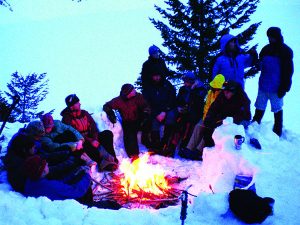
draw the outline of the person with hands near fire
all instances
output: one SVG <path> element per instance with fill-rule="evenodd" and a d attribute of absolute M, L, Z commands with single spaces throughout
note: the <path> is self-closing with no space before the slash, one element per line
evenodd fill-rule
<path fill-rule="evenodd" d="M 83 148 L 87 155 L 97 162 L 99 171 L 110 170 L 112 171 L 118 169 L 118 160 L 116 156 L 115 151 L 113 144 L 113 134 L 110 130 L 99 131 L 95 121 L 89 113 L 85 110 L 81 109 L 81 104 L 79 98 L 74 94 L 66 96 L 65 101 L 67 106 L 61 113 L 63 123 L 71 126 L 78 131 L 84 138 Z"/>
<path fill-rule="evenodd" d="M 125 150 L 128 156 L 132 158 L 138 157 L 139 151 L 137 136 L 138 131 L 142 129 L 142 143 L 144 144 L 148 130 L 146 126 L 148 122 L 150 114 L 150 108 L 148 104 L 141 93 L 137 93 L 133 85 L 128 83 L 121 86 L 120 96 L 114 98 L 108 102 L 104 104 L 103 109 L 106 113 L 109 119 L 112 123 L 116 123 L 116 117 L 113 110 L 118 110 L 122 118 L 123 138 Z"/>

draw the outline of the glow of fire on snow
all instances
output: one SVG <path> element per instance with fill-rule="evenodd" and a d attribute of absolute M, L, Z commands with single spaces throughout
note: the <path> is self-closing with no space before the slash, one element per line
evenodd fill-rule
<path fill-rule="evenodd" d="M 158 165 L 148 164 L 149 154 L 144 154 L 143 156 L 135 160 L 131 163 L 129 160 L 125 159 L 121 162 L 120 169 L 123 174 L 124 172 L 124 178 L 121 179 L 121 183 L 125 192 L 131 197 L 135 197 L 134 190 L 136 190 L 151 193 L 157 195 L 163 194 L 163 190 L 169 189 L 168 183 L 165 178 L 165 174 L 162 168 Z"/>

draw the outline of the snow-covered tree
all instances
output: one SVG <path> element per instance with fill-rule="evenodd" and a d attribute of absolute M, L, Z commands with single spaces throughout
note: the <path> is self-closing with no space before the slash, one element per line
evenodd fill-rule
<path fill-rule="evenodd" d="M 17 121 L 24 123 L 29 121 L 34 118 L 38 118 L 40 113 L 36 112 L 39 103 L 45 99 L 48 92 L 48 79 L 46 79 L 46 73 L 39 74 L 33 73 L 26 76 L 21 75 L 17 71 L 10 76 L 12 76 L 11 81 L 7 85 L 9 92 L 4 92 L 11 98 L 17 95 L 20 97 L 19 103 L 11 115 L 18 120 Z"/>

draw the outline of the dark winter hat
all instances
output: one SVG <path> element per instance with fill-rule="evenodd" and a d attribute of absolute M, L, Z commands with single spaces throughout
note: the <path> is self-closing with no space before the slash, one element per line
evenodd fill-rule
<path fill-rule="evenodd" d="M 36 155 L 29 157 L 25 160 L 24 165 L 25 174 L 31 179 L 33 180 L 37 180 L 40 178 L 41 178 L 43 172 L 46 166 L 46 160 L 42 159 L 40 156 Z"/>
<path fill-rule="evenodd" d="M 124 84 L 121 88 L 120 95 L 126 97 L 134 88 L 135 87 L 131 84 L 128 83 Z"/>
<path fill-rule="evenodd" d="M 153 45 L 151 47 L 150 45 L 148 52 L 149 50 L 149 55 L 153 55 L 158 53 L 159 52 L 159 48 L 157 46 Z"/>
<path fill-rule="evenodd" d="M 235 92 L 240 88 L 240 84 L 234 81 L 231 80 L 229 81 L 224 82 L 222 89 L 225 90 L 232 91 L 230 92 Z"/>
<path fill-rule="evenodd" d="M 35 145 L 35 141 L 33 137 L 27 135 L 22 133 L 17 133 L 12 139 L 10 143 L 9 144 L 8 148 L 9 148 L 13 149 L 16 153 L 20 155 L 25 156 L 29 154 L 29 150 Z"/>
<path fill-rule="evenodd" d="M 42 121 L 45 128 L 49 128 L 54 126 L 54 121 L 52 115 L 49 113 L 45 114 L 44 114 L 41 119 L 41 121 Z"/>
<path fill-rule="evenodd" d="M 193 72 L 189 71 L 187 72 L 183 75 L 182 80 L 186 82 L 194 83 L 196 79 L 196 77 Z"/>
<path fill-rule="evenodd" d="M 26 131 L 29 135 L 36 136 L 44 136 L 45 134 L 45 129 L 43 123 L 40 121 L 33 121 L 29 123 L 25 129 L 26 129 Z"/>
<path fill-rule="evenodd" d="M 66 105 L 69 107 L 73 106 L 75 104 L 80 101 L 78 97 L 77 98 L 76 94 L 72 94 L 68 96 L 65 98 Z"/>

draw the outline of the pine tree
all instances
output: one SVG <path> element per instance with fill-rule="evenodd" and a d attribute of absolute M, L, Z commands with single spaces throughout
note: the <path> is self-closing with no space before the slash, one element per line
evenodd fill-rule
<path fill-rule="evenodd" d="M 255 33 L 261 22 L 254 23 L 245 28 L 244 24 L 250 21 L 250 15 L 254 13 L 260 0 L 246 0 L 242 1 L 238 0 L 188 0 L 185 4 L 178 0 L 165 0 L 166 9 L 155 5 L 155 9 L 161 14 L 164 19 L 168 20 L 168 24 L 161 21 L 150 18 L 150 20 L 161 33 L 162 38 L 164 39 L 163 46 L 168 48 L 169 53 L 162 56 L 170 66 L 175 69 L 176 74 L 171 79 L 179 78 L 183 73 L 189 70 L 195 72 L 202 81 L 207 82 L 211 80 L 211 71 L 215 59 L 220 50 L 219 43 L 219 39 L 230 31 L 237 29 L 241 32 L 236 36 L 242 48 L 246 51 L 251 47 L 247 43 L 252 40 Z M 246 73 L 246 77 L 253 76 L 257 73 L 256 66 Z"/>
<path fill-rule="evenodd" d="M 11 11 L 13 11 L 9 3 L 5 0 L 0 0 L 0 6 L 2 6 L 6 7 Z"/>
<path fill-rule="evenodd" d="M 6 84 L 10 92 L 4 92 L 11 98 L 17 95 L 21 98 L 19 103 L 13 112 L 13 115 L 18 121 L 23 123 L 28 122 L 32 119 L 38 118 L 39 113 L 36 112 L 39 103 L 45 99 L 48 92 L 48 79 L 46 79 L 46 73 L 38 74 L 34 73 L 23 76 L 16 71 L 16 72 L 11 75 L 12 77 L 10 83 Z"/>
<path fill-rule="evenodd" d="M 9 109 L 8 103 L 6 99 L 1 95 L 3 94 L 0 90 L 0 121 L 2 122 Z"/>

